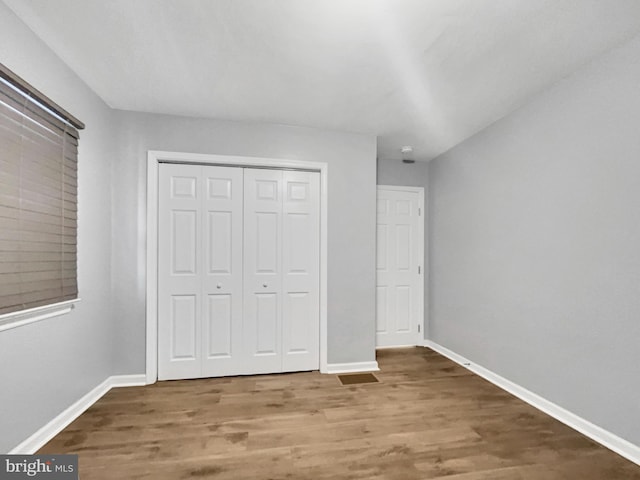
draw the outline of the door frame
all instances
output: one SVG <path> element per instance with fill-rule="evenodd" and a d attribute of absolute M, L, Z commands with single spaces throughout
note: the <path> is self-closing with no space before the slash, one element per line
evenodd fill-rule
<path fill-rule="evenodd" d="M 418 288 L 420 292 L 418 307 L 418 316 L 422 319 L 421 326 L 421 332 L 416 332 L 415 346 L 423 346 L 426 337 L 425 300 L 424 285 L 428 270 L 425 264 L 425 224 L 426 220 L 425 187 L 398 186 L 392 185 L 377 185 L 376 193 L 381 190 L 408 192 L 418 194 L 418 203 L 421 210 L 419 216 L 423 220 L 419 222 L 418 233 L 418 241 L 420 246 L 418 254 L 418 263 L 421 267 L 421 273 L 418 277 Z M 376 349 L 394 348 L 396 347 L 380 347 L 376 345 Z M 400 347 L 409 346 L 415 345 L 401 345 Z M 377 270 L 376 272 L 376 286 L 377 284 Z M 376 245 L 376 253 L 377 251 L 377 243 Z"/>
<path fill-rule="evenodd" d="M 328 163 L 271 158 L 160 151 L 149 150 L 147 156 L 147 186 L 146 245 L 147 249 L 146 262 L 146 383 L 151 384 L 157 382 L 158 366 L 158 217 L 159 212 L 158 205 L 159 196 L 158 187 L 159 163 L 178 163 L 223 166 L 284 169 L 315 171 L 320 173 L 320 263 L 319 267 L 320 277 L 320 310 L 319 314 L 320 332 L 319 339 L 320 363 L 320 373 L 327 373 L 327 270 L 328 236 L 327 232 L 328 220 Z"/>

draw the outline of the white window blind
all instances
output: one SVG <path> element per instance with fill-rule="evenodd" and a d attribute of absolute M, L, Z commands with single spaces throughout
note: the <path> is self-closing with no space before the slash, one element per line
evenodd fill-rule
<path fill-rule="evenodd" d="M 77 173 L 78 129 L 59 114 L 62 109 L 51 108 L 47 98 L 2 67 L 0 71 L 0 315 L 76 299 L 78 295 L 77 280 Z"/>

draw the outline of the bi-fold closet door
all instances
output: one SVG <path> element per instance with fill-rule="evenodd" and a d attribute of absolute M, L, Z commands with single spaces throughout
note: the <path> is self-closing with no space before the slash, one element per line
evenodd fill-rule
<path fill-rule="evenodd" d="M 158 336 L 158 379 L 171 379 L 310 370 L 319 368 L 319 173 L 244 168 L 179 164 L 161 164 L 159 181 Z"/>

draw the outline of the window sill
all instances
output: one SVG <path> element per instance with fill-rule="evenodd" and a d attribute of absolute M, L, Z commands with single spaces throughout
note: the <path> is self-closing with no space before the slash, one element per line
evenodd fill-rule
<path fill-rule="evenodd" d="M 16 312 L 0 315 L 0 331 L 8 330 L 39 321 L 69 313 L 81 299 L 72 300 Z"/>

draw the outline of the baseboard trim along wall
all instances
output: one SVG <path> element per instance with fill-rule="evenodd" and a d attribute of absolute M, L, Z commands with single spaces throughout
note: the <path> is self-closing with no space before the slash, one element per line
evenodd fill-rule
<path fill-rule="evenodd" d="M 640 447 L 592 423 L 587 420 L 516 384 L 481 366 L 473 363 L 460 355 L 430 340 L 424 340 L 424 346 L 432 349 L 522 400 L 602 445 L 632 462 L 640 465 Z"/>
<path fill-rule="evenodd" d="M 376 346 L 376 352 L 377 350 L 398 349 L 407 349 L 414 348 L 417 346 L 422 346 L 422 344 L 407 344 L 409 345 L 404 345 L 384 346 Z"/>
<path fill-rule="evenodd" d="M 337 363 L 333 364 L 329 363 L 325 373 L 330 374 L 336 374 L 351 373 L 364 372 L 379 371 L 379 369 L 377 361 L 373 361 L 369 362 L 363 362 L 341 363 Z"/>
<path fill-rule="evenodd" d="M 110 390 L 115 387 L 139 386 L 146 385 L 146 374 L 140 374 L 138 375 L 118 375 L 109 377 L 70 406 L 37 431 L 9 452 L 9 454 L 33 454 L 95 403 Z"/>

